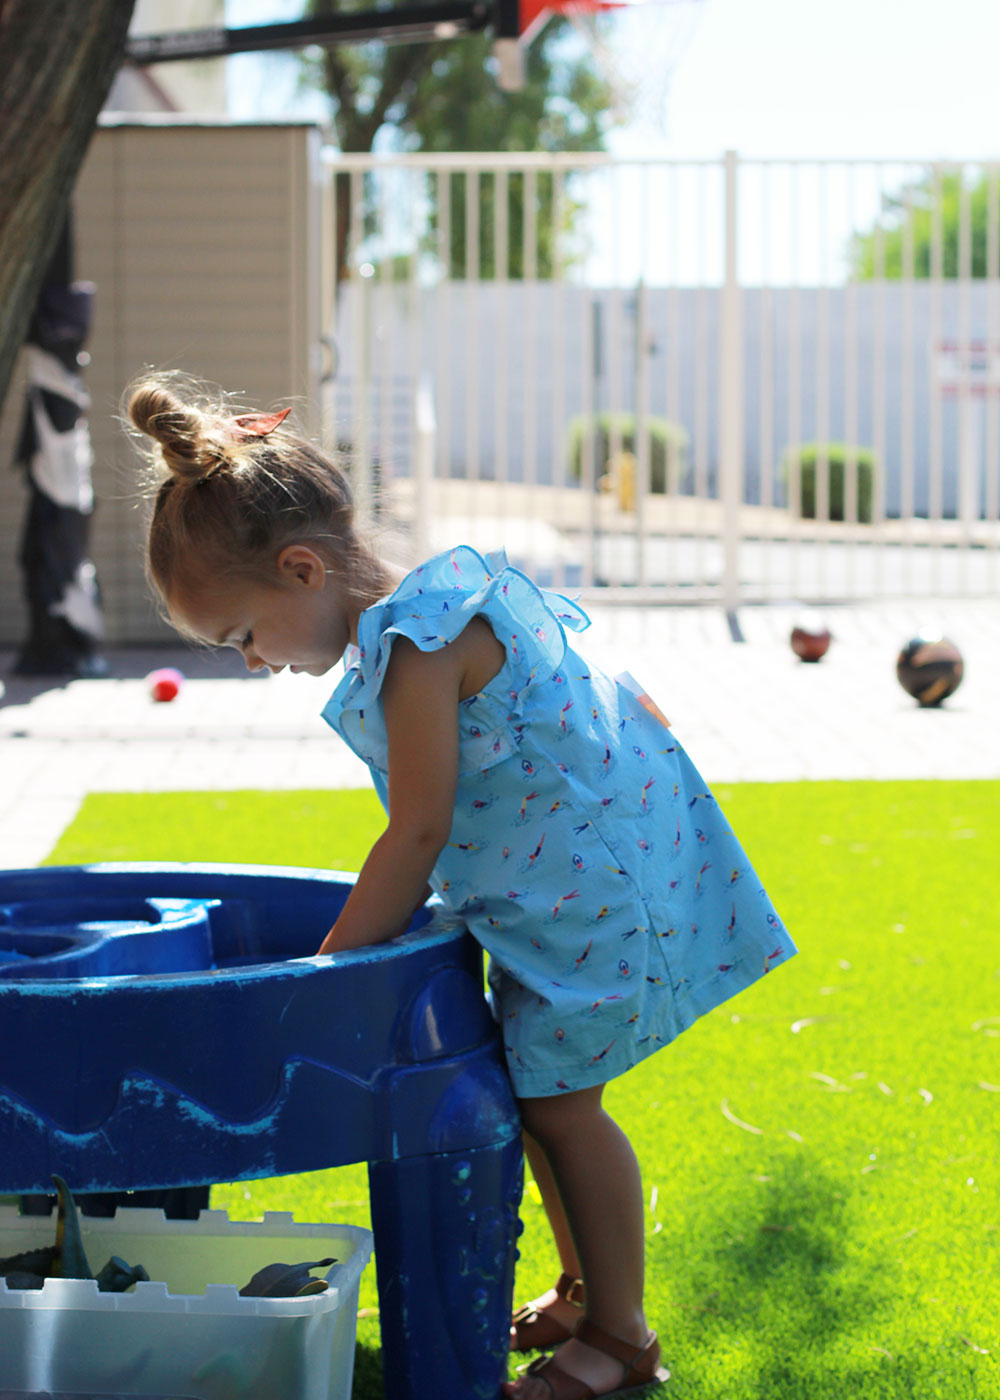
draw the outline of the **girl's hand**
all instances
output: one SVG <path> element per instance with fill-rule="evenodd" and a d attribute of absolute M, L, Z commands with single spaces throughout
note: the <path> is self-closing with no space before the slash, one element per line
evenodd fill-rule
<path fill-rule="evenodd" d="M 389 940 L 404 930 L 423 896 L 432 870 L 452 831 L 458 770 L 458 707 L 460 699 L 477 692 L 499 669 L 505 653 L 485 620 L 476 618 L 452 642 L 433 652 L 423 652 L 405 636 L 396 638 L 381 691 L 388 743 L 388 827 L 373 847 L 337 921 L 321 945 L 320 953 L 330 953 Z"/>
<path fill-rule="evenodd" d="M 439 854 L 448 839 L 452 823 L 458 763 L 458 701 L 463 671 L 460 646 L 453 645 L 425 654 L 403 637 L 395 641 L 382 691 L 389 754 L 388 777 L 389 825 L 372 849 L 341 914 L 318 950 L 323 954 L 385 941 L 405 929 L 422 895 Z"/>
<path fill-rule="evenodd" d="M 328 933 L 320 947 L 317 951 L 318 955 L 331 954 L 344 950 L 349 947 L 366 946 L 362 943 L 348 945 L 341 940 L 343 936 L 336 923 Z M 392 932 L 386 935 L 384 939 L 368 940 L 372 943 L 390 940 L 401 936 L 408 931 L 410 924 L 420 905 L 418 904 L 407 919 Z"/>

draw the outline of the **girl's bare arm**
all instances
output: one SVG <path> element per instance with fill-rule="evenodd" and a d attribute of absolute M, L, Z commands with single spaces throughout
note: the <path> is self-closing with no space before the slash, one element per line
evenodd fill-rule
<path fill-rule="evenodd" d="M 404 929 L 427 886 L 428 878 L 451 832 L 458 768 L 458 701 L 467 686 L 467 676 L 481 669 L 483 648 L 497 644 L 489 629 L 467 628 L 454 642 L 434 652 L 424 653 L 402 636 L 394 644 L 382 691 L 389 755 L 388 783 L 390 820 L 387 829 L 372 848 L 345 906 L 318 952 L 329 953 L 384 941 Z"/>

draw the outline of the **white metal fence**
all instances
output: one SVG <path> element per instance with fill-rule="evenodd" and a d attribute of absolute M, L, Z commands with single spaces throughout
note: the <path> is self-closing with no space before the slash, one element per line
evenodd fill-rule
<path fill-rule="evenodd" d="M 724 602 L 991 593 L 1000 575 L 1000 165 L 751 161 L 729 153 L 717 161 L 613 161 L 603 156 L 461 156 L 335 157 L 333 195 L 345 217 L 326 412 L 328 429 L 352 454 L 362 505 L 409 538 L 413 555 L 462 540 L 490 548 L 500 543 L 535 576 L 565 587 L 611 586 L 662 598 Z"/>

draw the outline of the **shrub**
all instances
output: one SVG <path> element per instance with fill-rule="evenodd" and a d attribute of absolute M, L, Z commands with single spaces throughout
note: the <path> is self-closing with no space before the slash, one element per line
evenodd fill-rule
<path fill-rule="evenodd" d="M 800 517 L 815 520 L 817 512 L 817 475 L 819 462 L 827 462 L 829 470 L 829 520 L 844 522 L 846 501 L 845 482 L 849 462 L 857 477 L 857 520 L 862 523 L 871 523 L 873 516 L 874 486 L 878 460 L 871 449 L 850 446 L 842 443 L 809 443 L 787 450 L 782 462 L 783 476 L 790 493 L 794 473 L 798 471 L 800 486 Z"/>
<path fill-rule="evenodd" d="M 594 439 L 594 474 L 597 479 L 607 471 L 612 451 L 628 452 L 638 459 L 636 415 L 629 413 L 601 413 L 596 419 L 587 415 L 575 417 L 569 424 L 569 468 L 574 479 L 581 479 L 585 438 Z M 688 471 L 689 435 L 683 427 L 665 418 L 647 417 L 645 421 L 649 437 L 650 488 L 653 493 L 663 494 L 669 489 L 670 494 L 677 494 L 686 482 Z"/>

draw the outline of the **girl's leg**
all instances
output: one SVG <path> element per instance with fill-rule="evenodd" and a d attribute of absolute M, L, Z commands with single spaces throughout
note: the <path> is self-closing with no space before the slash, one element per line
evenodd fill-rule
<path fill-rule="evenodd" d="M 553 1235 L 562 1272 L 573 1280 L 581 1276 L 579 1261 L 557 1187 L 546 1155 L 536 1140 L 525 1130 L 523 1137 L 525 1155 L 541 1197 L 542 1204 Z M 539 1312 L 551 1317 L 570 1332 L 582 1315 L 579 1305 L 561 1297 L 553 1287 L 533 1300 L 529 1306 Z M 512 1328 L 512 1344 L 515 1337 Z"/>
<path fill-rule="evenodd" d="M 546 1158 L 576 1252 L 586 1292 L 586 1316 L 604 1330 L 641 1348 L 649 1335 L 642 1304 L 644 1279 L 644 1218 L 641 1178 L 637 1159 L 625 1135 L 602 1107 L 603 1085 L 547 1098 L 521 1100 L 524 1127 Z M 573 1338 L 558 1350 L 558 1367 L 588 1383 L 597 1395 L 618 1388 L 623 1370 L 616 1362 Z M 519 1400 L 545 1400 L 549 1393 L 545 1383 L 527 1377 L 506 1389 Z"/>
<path fill-rule="evenodd" d="M 553 1234 L 562 1271 L 573 1278 L 580 1277 L 580 1264 L 557 1186 L 546 1154 L 540 1145 L 526 1130 L 523 1135 L 525 1153 L 540 1194 L 545 1212 Z"/>

